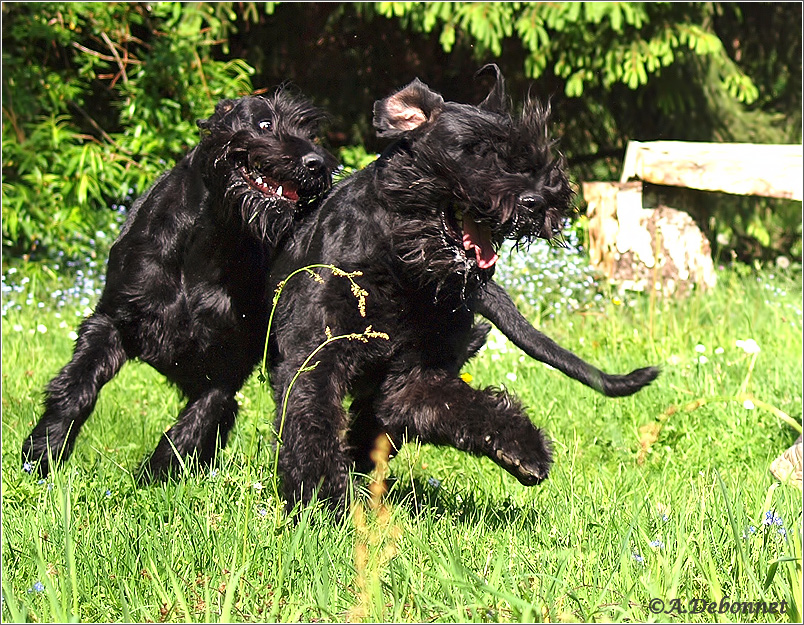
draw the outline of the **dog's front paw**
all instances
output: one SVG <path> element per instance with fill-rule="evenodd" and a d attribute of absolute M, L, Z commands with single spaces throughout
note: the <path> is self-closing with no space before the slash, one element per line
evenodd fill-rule
<path fill-rule="evenodd" d="M 48 438 L 36 437 L 33 432 L 30 437 L 24 441 L 21 454 L 22 470 L 26 473 L 36 475 L 41 478 L 46 478 L 52 469 L 58 464 L 60 459 L 69 455 L 69 450 L 64 451 L 58 448 L 52 450 L 48 443 Z"/>
<path fill-rule="evenodd" d="M 522 484 L 526 486 L 532 486 L 540 483 L 548 477 L 552 460 L 552 456 L 549 442 L 544 436 L 540 430 L 534 428 L 526 436 L 520 433 L 515 437 L 499 437 L 495 440 L 488 436 L 486 441 L 492 445 L 491 459 L 517 479 Z"/>
<path fill-rule="evenodd" d="M 530 486 L 538 484 L 549 476 L 550 462 L 532 461 L 528 459 L 520 460 L 520 458 L 513 457 L 498 449 L 495 453 L 497 463 L 517 479 L 522 484 L 526 486 Z"/>

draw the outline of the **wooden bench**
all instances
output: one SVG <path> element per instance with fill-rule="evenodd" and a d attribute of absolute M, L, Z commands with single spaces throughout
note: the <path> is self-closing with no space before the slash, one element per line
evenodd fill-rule
<path fill-rule="evenodd" d="M 804 168 L 801 145 L 769 145 L 726 143 L 704 143 L 668 141 L 642 142 L 630 141 L 627 146 L 620 183 L 624 183 L 635 177 L 645 182 L 670 186 L 679 186 L 702 190 L 790 199 L 801 201 L 804 182 Z"/>
<path fill-rule="evenodd" d="M 645 209 L 642 202 L 642 182 L 737 194 L 801 200 L 804 180 L 804 165 L 801 145 L 720 144 L 671 141 L 642 142 L 630 141 L 627 147 L 620 182 L 587 182 L 582 184 L 589 222 L 589 251 L 592 264 L 623 288 L 635 290 L 655 289 L 666 294 L 685 292 L 693 285 L 710 289 L 716 282 L 709 243 L 688 214 L 669 207 Z"/>

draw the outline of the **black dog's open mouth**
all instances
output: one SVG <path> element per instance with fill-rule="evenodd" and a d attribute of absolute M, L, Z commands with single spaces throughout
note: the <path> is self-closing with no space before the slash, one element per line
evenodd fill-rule
<path fill-rule="evenodd" d="M 492 238 L 491 228 L 486 224 L 475 221 L 471 215 L 460 210 L 451 208 L 442 211 L 442 219 L 447 235 L 460 245 L 468 258 L 473 253 L 478 266 L 482 269 L 491 269 L 496 263 L 498 258 Z"/>
<path fill-rule="evenodd" d="M 295 202 L 299 201 L 299 191 L 298 187 L 294 182 L 290 181 L 279 182 L 258 172 L 249 170 L 245 167 L 241 167 L 240 172 L 242 176 L 249 184 L 253 188 L 268 197 L 282 197 L 290 201 Z"/>

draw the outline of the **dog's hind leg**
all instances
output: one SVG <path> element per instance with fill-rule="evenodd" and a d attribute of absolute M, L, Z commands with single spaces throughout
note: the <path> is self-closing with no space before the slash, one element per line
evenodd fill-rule
<path fill-rule="evenodd" d="M 403 440 L 387 429 L 376 415 L 376 396 L 368 398 L 358 398 L 353 401 L 350 407 L 350 422 L 347 434 L 349 453 L 354 465 L 354 473 L 362 475 L 369 475 L 376 467 L 374 453 L 380 446 L 386 444 L 379 437 L 387 438 L 389 459 L 394 457 L 402 447 Z"/>
<path fill-rule="evenodd" d="M 113 378 L 127 359 L 120 335 L 111 318 L 103 314 L 95 313 L 86 319 L 80 326 L 72 359 L 47 386 L 44 403 L 45 411 L 29 436 L 23 443 L 22 452 L 23 463 L 31 463 L 42 477 L 46 476 L 54 464 L 65 461 L 70 456 L 76 436 L 94 408 L 98 394 L 103 385 Z"/>
<path fill-rule="evenodd" d="M 204 391 L 190 400 L 180 414 L 176 423 L 164 433 L 154 452 L 141 468 L 139 476 L 140 483 L 148 483 L 177 473 L 189 461 L 195 461 L 202 465 L 208 465 L 213 461 L 219 449 L 225 445 L 229 432 L 234 424 L 238 409 L 234 391 L 213 388 Z"/>
<path fill-rule="evenodd" d="M 422 442 L 438 445 L 448 445 L 467 452 L 488 457 L 526 485 L 534 485 L 547 478 L 552 459 L 550 442 L 541 431 L 533 425 L 517 401 L 504 391 L 492 388 L 482 390 L 471 387 L 462 380 L 442 371 L 416 368 L 396 376 L 390 376 L 384 386 L 385 394 L 377 409 L 377 416 L 396 437 L 415 436 Z"/>
<path fill-rule="evenodd" d="M 374 396 L 355 398 L 350 407 L 350 421 L 347 436 L 349 452 L 354 464 L 354 471 L 359 474 L 367 475 L 373 470 L 375 465 L 371 458 L 371 454 L 376 445 L 377 438 L 385 433 L 383 427 L 374 414 Z"/>

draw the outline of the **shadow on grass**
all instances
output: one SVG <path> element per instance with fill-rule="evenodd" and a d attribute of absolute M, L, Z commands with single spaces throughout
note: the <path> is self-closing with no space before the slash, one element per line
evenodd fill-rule
<path fill-rule="evenodd" d="M 411 517 L 427 516 L 433 519 L 449 518 L 456 522 L 467 524 L 482 524 L 494 529 L 522 525 L 536 524 L 539 520 L 539 511 L 531 507 L 524 508 L 516 504 L 509 498 L 503 500 L 495 499 L 487 493 L 478 493 L 468 490 L 461 492 L 451 490 L 440 484 L 418 478 L 411 480 L 391 477 L 388 481 L 388 491 L 385 501 L 393 506 L 406 510 Z"/>

